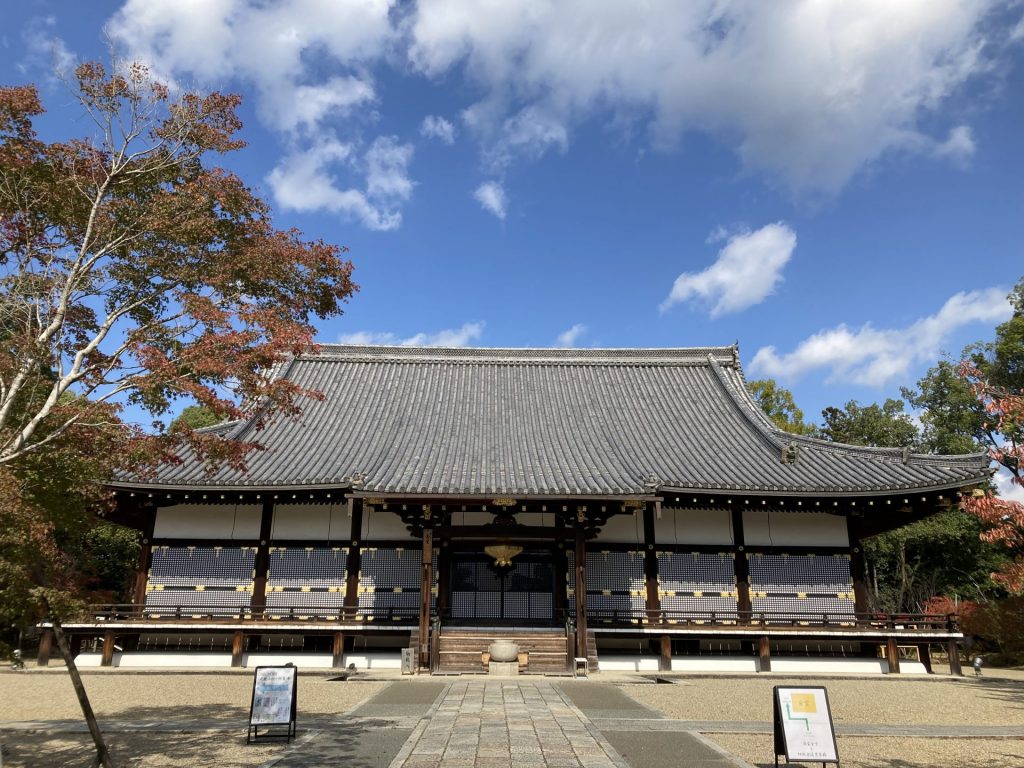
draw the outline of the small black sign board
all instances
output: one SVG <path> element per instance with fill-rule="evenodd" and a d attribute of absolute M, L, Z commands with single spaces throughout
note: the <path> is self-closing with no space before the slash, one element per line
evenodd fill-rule
<path fill-rule="evenodd" d="M 247 743 L 252 743 L 257 741 L 283 738 L 290 741 L 296 734 L 297 688 L 297 668 L 291 664 L 281 666 L 263 666 L 255 668 L 247 738 Z"/>
<path fill-rule="evenodd" d="M 775 765 L 779 764 L 779 755 L 785 756 L 786 762 L 814 762 L 839 764 L 838 752 L 827 691 L 823 686 L 807 686 L 801 687 L 775 686 L 773 690 L 774 708 L 774 743 Z"/>

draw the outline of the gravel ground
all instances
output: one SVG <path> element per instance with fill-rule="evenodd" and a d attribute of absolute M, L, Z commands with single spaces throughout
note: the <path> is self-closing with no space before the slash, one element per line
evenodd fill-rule
<path fill-rule="evenodd" d="M 1024 763 L 1024 741 L 1011 739 L 958 739 L 871 737 L 839 737 L 837 743 L 841 765 L 845 768 L 973 768 L 1020 768 Z M 760 768 L 774 768 L 772 736 L 766 735 L 709 734 L 708 738 L 735 755 Z"/>
<path fill-rule="evenodd" d="M 790 680 L 779 677 L 764 678 L 677 678 L 676 685 L 624 685 L 620 688 L 633 698 L 673 719 L 696 720 L 734 720 L 772 722 L 772 686 L 777 685 L 826 685 L 835 722 L 905 725 L 1024 725 L 1024 680 L 991 677 L 954 679 L 950 678 L 933 678 L 926 680 L 886 677 L 878 677 L 853 680 L 847 679 Z"/>
<path fill-rule="evenodd" d="M 172 766 L 216 766 L 220 768 L 256 768 L 285 749 L 283 743 L 245 745 L 245 731 L 251 694 L 252 676 L 247 674 L 120 674 L 85 674 L 82 678 L 102 728 L 104 720 L 145 720 L 169 724 L 197 720 L 219 725 L 238 724 L 233 730 L 157 733 L 109 732 L 105 735 L 115 761 L 124 768 L 168 768 Z M 24 673 L 0 672 L 0 721 L 81 720 L 81 712 L 69 678 L 60 672 Z M 88 735 L 3 731 L 0 725 L 0 764 L 5 768 L 86 768 L 95 752 Z M 304 716 L 342 715 L 383 688 L 387 682 L 330 682 L 321 677 L 300 676 L 298 686 L 298 719 L 300 739 Z"/>
<path fill-rule="evenodd" d="M 248 716 L 252 687 L 252 676 L 247 674 L 135 674 L 122 672 L 118 674 L 84 674 L 83 680 L 93 708 L 100 720 L 144 720 L 170 722 L 194 720 L 237 721 L 243 729 Z M 0 721 L 79 720 L 81 712 L 68 675 L 59 673 L 22 673 L 0 672 Z M 387 683 L 350 681 L 330 682 L 324 677 L 300 676 L 298 683 L 298 721 L 301 725 L 303 715 L 340 715 L 380 690 Z"/>
<path fill-rule="evenodd" d="M 167 768 L 185 766 L 216 766 L 220 768 L 256 768 L 278 754 L 285 748 L 284 744 L 246 745 L 244 734 L 226 733 L 211 734 L 207 733 L 116 733 L 105 736 L 115 763 L 123 768 Z M 3 768 L 88 768 L 95 753 L 92 743 L 87 736 L 65 735 L 54 736 L 35 733 L 6 733 L 2 735 Z"/>

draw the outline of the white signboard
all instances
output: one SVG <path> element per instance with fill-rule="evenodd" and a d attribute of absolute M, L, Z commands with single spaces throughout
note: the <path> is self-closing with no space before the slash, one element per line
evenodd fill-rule
<path fill-rule="evenodd" d="M 295 697 L 296 667 L 258 667 L 255 672 L 253 695 L 250 722 L 250 726 L 289 724 L 293 718 L 293 704 Z"/>
<path fill-rule="evenodd" d="M 776 686 L 774 690 L 775 696 L 775 723 L 776 755 L 785 754 L 787 761 L 838 762 L 838 754 L 827 693 L 824 687 L 788 687 Z"/>

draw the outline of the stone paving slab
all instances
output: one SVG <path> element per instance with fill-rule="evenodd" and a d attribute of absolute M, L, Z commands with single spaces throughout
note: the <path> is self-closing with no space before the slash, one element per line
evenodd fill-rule
<path fill-rule="evenodd" d="M 629 768 L 615 750 L 572 701 L 555 686 L 545 681 L 460 681 L 452 683 L 432 712 L 420 724 L 391 764 L 391 768 L 498 768 Z"/>

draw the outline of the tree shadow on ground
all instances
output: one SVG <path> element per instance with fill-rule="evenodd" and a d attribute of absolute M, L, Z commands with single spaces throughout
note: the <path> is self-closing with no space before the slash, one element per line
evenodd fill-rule
<path fill-rule="evenodd" d="M 273 744 L 246 745 L 244 730 L 237 733 L 186 733 L 176 732 L 154 733 L 126 732 L 105 734 L 112 758 L 119 768 L 177 768 L 181 766 L 216 766 L 220 768 L 255 768 L 285 750 L 285 743 Z M 96 752 L 88 734 L 8 733 L 3 736 L 3 764 L 5 768 L 86 768 L 92 764 Z"/>
<path fill-rule="evenodd" d="M 977 678 L 972 676 L 964 679 L 958 684 L 967 686 L 981 696 L 996 701 L 1005 706 L 1010 706 L 1016 709 L 1024 709 L 1024 681 L 982 676 Z"/>

